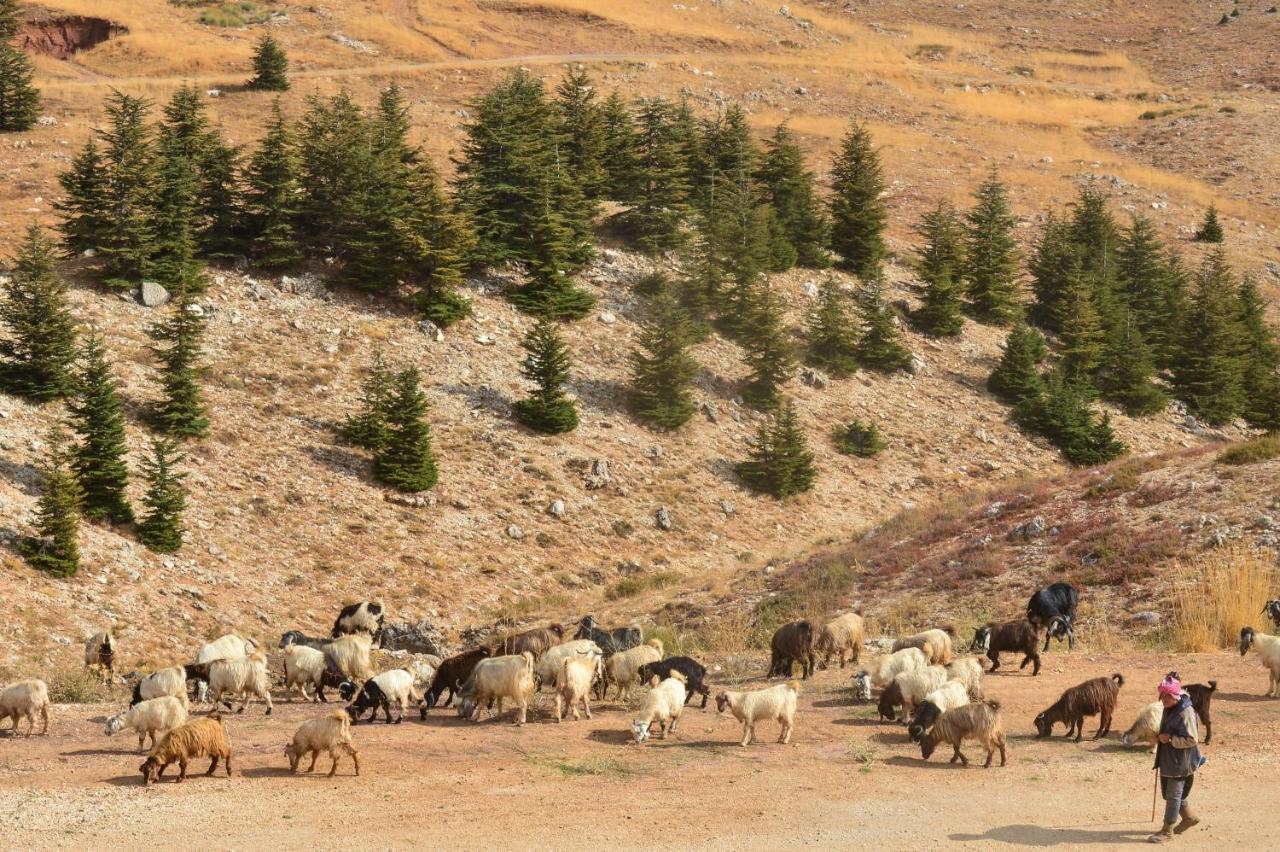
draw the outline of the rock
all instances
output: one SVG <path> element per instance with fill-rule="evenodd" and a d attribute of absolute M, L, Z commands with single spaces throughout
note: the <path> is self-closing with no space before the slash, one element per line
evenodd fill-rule
<path fill-rule="evenodd" d="M 1002 513 L 1006 505 L 1006 503 L 1002 501 L 996 501 L 989 505 L 984 512 L 984 516 L 990 518 L 996 517 Z"/>
<path fill-rule="evenodd" d="M 506 529 L 506 533 L 508 537 L 514 540 L 520 540 L 524 538 L 525 534 L 521 527 L 515 524 L 510 524 Z"/>
<path fill-rule="evenodd" d="M 384 501 L 412 508 L 419 508 L 434 507 L 437 502 L 437 497 L 433 494 L 406 494 L 395 492 L 384 492 Z"/>
<path fill-rule="evenodd" d="M 422 319 L 417 324 L 418 330 L 435 342 L 443 342 L 445 338 L 443 330 L 435 323 L 429 319 Z"/>
<path fill-rule="evenodd" d="M 806 95 L 807 91 L 806 87 L 802 86 L 797 86 L 794 90 L 794 94 L 802 96 Z"/>
<path fill-rule="evenodd" d="M 812 281 L 804 281 L 801 287 L 802 293 L 806 296 L 812 298 L 817 297 L 819 293 L 819 289 L 816 283 Z"/>
<path fill-rule="evenodd" d="M 662 446 L 655 444 L 650 447 L 650 457 L 656 459 L 662 458 L 664 452 Z"/>
<path fill-rule="evenodd" d="M 814 368 L 806 367 L 801 371 L 801 378 L 803 383 L 816 389 L 824 389 L 828 387 L 829 383 L 828 377 L 820 371 Z"/>
<path fill-rule="evenodd" d="M 207 311 L 205 307 L 195 303 L 190 303 L 185 306 L 184 310 L 190 315 L 200 317 L 204 316 L 212 311 Z"/>
<path fill-rule="evenodd" d="M 475 342 L 481 345 L 488 346 L 494 345 L 496 341 L 493 335 L 489 334 L 479 334 L 474 337 Z"/>
<path fill-rule="evenodd" d="M 699 406 L 700 411 L 704 414 L 711 423 L 718 423 L 719 417 L 718 407 L 713 403 L 704 401 Z"/>
<path fill-rule="evenodd" d="M 206 96 L 210 98 L 216 98 L 220 97 L 222 93 L 220 89 L 214 88 L 206 90 Z"/>
<path fill-rule="evenodd" d="M 167 303 L 171 297 L 169 292 L 159 283 L 152 281 L 143 281 L 139 290 L 138 299 L 145 307 L 158 307 Z"/>
<path fill-rule="evenodd" d="M 309 272 L 298 277 L 284 276 L 280 279 L 279 286 L 281 290 L 295 295 L 322 298 L 328 297 L 328 291 L 320 280 Z"/>
<path fill-rule="evenodd" d="M 1026 523 L 1015 527 L 1011 529 L 1008 535 L 1008 539 L 1012 541 L 1020 540 L 1027 541 L 1040 536 L 1044 535 L 1047 529 L 1047 525 L 1044 517 L 1037 515 Z"/>
<path fill-rule="evenodd" d="M 616 321 L 616 316 L 612 313 L 608 311 L 602 311 L 598 318 L 600 322 L 607 325 L 613 325 Z"/>
<path fill-rule="evenodd" d="M 566 509 L 565 502 L 561 499 L 556 499 L 551 502 L 547 509 L 548 514 L 557 518 L 563 518 L 566 514 Z"/>
<path fill-rule="evenodd" d="M 586 487 L 593 490 L 602 488 L 606 486 L 611 482 L 611 478 L 608 461 L 602 457 L 592 460 L 589 471 L 584 478 Z"/>
<path fill-rule="evenodd" d="M 55 117 L 47 115 L 38 117 L 37 124 L 44 127 L 56 126 L 59 122 Z"/>
<path fill-rule="evenodd" d="M 87 248 L 80 253 L 83 258 L 90 259 L 94 258 L 98 255 L 96 249 L 92 248 Z"/>
<path fill-rule="evenodd" d="M 926 361 L 918 354 L 912 353 L 908 367 L 908 372 L 914 375 L 924 375 L 926 376 L 931 374 L 931 370 Z"/>
<path fill-rule="evenodd" d="M 250 281 L 247 285 L 246 289 L 249 296 L 255 300 L 264 301 L 274 298 L 275 293 L 272 289 L 256 281 Z"/>
<path fill-rule="evenodd" d="M 384 625 L 382 637 L 382 648 L 386 650 L 396 650 L 419 654 L 444 656 L 446 648 L 442 631 L 426 619 L 422 619 L 416 622 L 401 622 Z"/>
<path fill-rule="evenodd" d="M 1001 465 L 992 459 L 987 459 L 982 462 L 983 468 L 989 472 L 994 472 L 1001 469 Z"/>
<path fill-rule="evenodd" d="M 655 517 L 657 527 L 661 530 L 671 530 L 673 526 L 671 515 L 669 509 L 665 506 L 661 506 L 657 511 Z"/>
<path fill-rule="evenodd" d="M 721 500 L 719 504 L 720 510 L 726 515 L 733 515 L 735 512 L 735 508 L 733 504 L 726 500 Z"/>
<path fill-rule="evenodd" d="M 1159 614 L 1153 611 L 1141 611 L 1131 615 L 1130 620 L 1132 624 L 1151 626 L 1157 625 L 1161 619 Z"/>

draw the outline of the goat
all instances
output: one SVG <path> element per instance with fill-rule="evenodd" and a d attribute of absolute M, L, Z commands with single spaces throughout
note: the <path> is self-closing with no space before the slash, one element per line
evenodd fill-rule
<path fill-rule="evenodd" d="M 224 760 L 226 774 L 229 778 L 232 774 L 231 751 L 227 742 L 221 714 L 215 712 L 177 727 L 164 736 L 158 745 L 154 746 L 140 768 L 145 786 L 158 781 L 167 767 L 175 761 L 179 763 L 180 773 L 175 783 L 180 783 L 185 779 L 188 760 L 193 758 L 210 757 L 211 763 L 205 774 L 212 775 L 216 769 L 220 758 Z"/>
<path fill-rule="evenodd" d="M 820 631 L 816 641 L 815 650 L 825 656 L 821 664 L 824 669 L 829 665 L 832 656 L 837 655 L 841 669 L 845 668 L 846 654 L 850 656 L 851 662 L 856 664 L 859 660 L 864 633 L 864 622 L 862 616 L 856 613 L 845 613 L 826 623 Z"/>
<path fill-rule="evenodd" d="M 638 678 L 641 683 L 647 683 L 655 676 L 665 680 L 675 670 L 685 676 L 687 686 L 686 705 L 694 694 L 700 694 L 702 698 L 700 709 L 706 709 L 709 698 L 709 689 L 705 683 L 706 667 L 687 656 L 675 656 L 656 662 L 647 663 L 641 666 L 638 673 Z"/>
<path fill-rule="evenodd" d="M 1050 735 L 1055 724 L 1061 722 L 1067 726 L 1066 736 L 1070 737 L 1074 732 L 1076 743 L 1082 739 L 1084 717 L 1100 715 L 1099 727 L 1094 737 L 1095 740 L 1102 738 L 1109 732 L 1119 690 L 1125 681 L 1121 674 L 1117 673 L 1111 676 L 1092 679 L 1065 690 L 1056 702 L 1036 716 L 1034 722 L 1040 739 Z"/>
<path fill-rule="evenodd" d="M 181 699 L 173 696 L 165 696 L 148 699 L 130 707 L 130 709 L 110 717 L 105 725 L 105 732 L 109 737 L 127 728 L 137 732 L 139 752 L 143 750 L 146 737 L 150 736 L 153 748 L 157 743 L 160 736 L 188 721 L 185 694 Z"/>
<path fill-rule="evenodd" d="M 891 652 L 895 652 L 904 648 L 913 647 L 921 649 L 926 655 L 930 664 L 945 665 L 951 662 L 954 654 L 953 639 L 955 628 L 949 625 L 945 628 L 928 630 L 896 641 L 891 648 Z"/>
<path fill-rule="evenodd" d="M 969 691 L 961 681 L 952 680 L 927 695 L 923 701 L 917 704 L 908 727 L 909 738 L 913 742 L 919 742 L 927 731 L 934 726 L 944 712 L 969 704 Z"/>
<path fill-rule="evenodd" d="M 1029 662 L 1034 664 L 1032 676 L 1040 674 L 1041 663 L 1038 646 L 1039 642 L 1038 630 L 1029 620 L 1024 619 L 1000 623 L 990 623 L 976 630 L 970 651 L 976 653 L 984 653 L 991 661 L 991 674 L 1000 667 L 1000 654 L 1010 652 L 1023 654 L 1024 658 L 1018 669 L 1024 669 Z"/>
<path fill-rule="evenodd" d="M 1278 630 L 1280 627 L 1280 599 L 1272 599 L 1266 603 L 1261 613 L 1269 617 Z"/>
<path fill-rule="evenodd" d="M 637 646 L 643 641 L 640 629 L 636 627 L 627 627 L 610 630 L 600 629 L 598 624 L 592 615 L 586 615 L 578 622 L 578 629 L 574 638 L 579 640 L 588 639 L 598 644 L 606 657 L 618 652 Z"/>
<path fill-rule="evenodd" d="M 642 745 L 649 739 L 652 723 L 657 722 L 660 726 L 659 738 L 665 739 L 668 733 L 675 733 L 686 699 L 686 686 L 683 675 L 678 672 L 673 672 L 670 677 L 660 681 L 655 675 L 651 682 L 652 688 L 646 696 L 638 717 L 633 721 L 632 730 L 634 742 L 638 745 Z"/>
<path fill-rule="evenodd" d="M 550 648 L 564 642 L 564 628 L 558 624 L 552 624 L 547 627 L 531 629 L 508 637 L 492 650 L 492 656 L 511 655 L 518 655 L 526 651 L 532 652 L 536 662 Z"/>
<path fill-rule="evenodd" d="M 344 635 L 361 633 L 369 635 L 372 644 L 381 647 L 381 642 L 386 611 L 381 601 L 364 601 L 344 606 L 335 620 L 330 636 L 335 639 Z"/>
<path fill-rule="evenodd" d="M 485 659 L 478 662 L 467 681 L 461 686 L 455 701 L 460 716 L 478 723 L 481 706 L 488 704 L 489 718 L 493 717 L 492 703 L 496 699 L 498 706 L 498 715 L 502 713 L 503 699 L 512 698 L 518 706 L 516 725 L 522 726 L 526 723 L 528 703 L 533 690 L 533 654 L 527 651 L 519 655 L 510 655 Z"/>
<path fill-rule="evenodd" d="M 265 654 L 259 650 L 251 656 L 236 660 L 217 660 L 210 665 L 210 698 L 215 705 L 221 702 L 230 710 L 231 702 L 222 696 L 226 694 L 243 696 L 237 712 L 242 714 L 252 695 L 261 698 L 266 704 L 265 715 L 271 715 L 273 709 Z"/>
<path fill-rule="evenodd" d="M 954 764 L 958 760 L 967 768 L 968 761 L 961 751 L 961 743 L 966 740 L 976 740 L 984 746 L 986 753 L 984 768 L 990 768 L 995 750 L 1000 752 L 1002 768 L 1006 763 L 1006 741 L 998 701 L 990 700 L 984 702 L 972 703 L 946 711 L 921 739 L 921 750 L 923 759 L 928 761 L 938 744 L 946 742 L 953 746 L 954 752 L 950 762 Z"/>
<path fill-rule="evenodd" d="M 283 650 L 294 645 L 303 646 L 322 651 L 325 645 L 332 641 L 332 637 L 315 637 L 307 635 L 298 630 L 290 630 L 282 634 L 277 648 Z"/>
<path fill-rule="evenodd" d="M 581 704 L 588 720 L 592 718 L 591 711 L 588 700 L 591 686 L 596 677 L 598 657 L 589 653 L 563 658 L 561 673 L 557 678 L 556 691 L 556 723 L 562 722 L 566 711 L 570 712 L 574 721 L 579 719 L 578 705 Z"/>
<path fill-rule="evenodd" d="M 420 715 L 423 720 L 430 709 L 436 707 L 446 691 L 450 701 L 454 698 L 462 683 L 466 682 L 480 661 L 490 657 L 490 650 L 482 647 L 461 653 L 443 660 L 437 669 L 420 705 Z"/>
<path fill-rule="evenodd" d="M 1046 629 L 1044 651 L 1048 650 L 1050 638 L 1067 639 L 1070 651 L 1074 649 L 1074 623 L 1079 601 L 1079 591 L 1066 582 L 1057 582 L 1039 590 L 1032 595 L 1027 605 L 1026 618 L 1038 629 Z"/>
<path fill-rule="evenodd" d="M 104 683 L 111 684 L 114 678 L 114 666 L 117 650 L 116 643 L 110 630 L 97 632 L 88 638 L 85 643 L 84 654 L 85 667 L 91 671 L 96 669 L 102 677 Z"/>
<path fill-rule="evenodd" d="M 1136 744 L 1150 745 L 1152 753 L 1156 751 L 1164 707 L 1161 701 L 1157 700 L 1145 706 L 1129 729 L 1125 731 L 1121 738 L 1124 745 L 1130 747 Z"/>
<path fill-rule="evenodd" d="M 339 748 L 352 758 L 355 776 L 361 775 L 358 752 L 354 747 L 350 732 L 350 718 L 345 710 L 338 709 L 331 712 L 325 716 L 305 722 L 297 729 L 292 740 L 285 748 L 284 753 L 290 764 L 290 772 L 297 773 L 300 761 L 306 754 L 311 754 L 311 762 L 306 772 L 312 772 L 321 751 L 328 751 L 332 761 L 328 777 L 333 777 L 336 772 Z"/>
<path fill-rule="evenodd" d="M 812 675 L 815 667 L 815 636 L 812 623 L 807 620 L 799 620 L 782 625 L 774 633 L 771 640 L 771 660 L 767 678 L 778 676 L 791 679 L 794 662 L 799 662 L 802 666 L 802 679 L 807 679 Z"/>
<path fill-rule="evenodd" d="M 1241 629 L 1239 645 L 1241 656 L 1246 655 L 1251 648 L 1258 654 L 1264 666 L 1269 670 L 1270 676 L 1268 690 L 1264 693 L 1264 697 L 1280 697 L 1280 637 L 1257 632 L 1251 626 L 1246 626 Z"/>
<path fill-rule="evenodd" d="M 254 640 L 243 638 L 234 633 L 225 635 L 201 647 L 194 662 L 198 664 L 208 664 L 220 660 L 237 660 L 252 654 L 259 648 Z"/>
<path fill-rule="evenodd" d="M 612 681 L 618 685 L 616 699 L 625 701 L 629 698 L 632 687 L 636 680 L 638 671 L 643 665 L 660 661 L 664 653 L 663 643 L 658 638 L 651 638 L 644 644 L 616 653 L 604 662 L 605 679 L 601 681 L 599 698 L 603 700 L 607 695 L 608 683 Z"/>
<path fill-rule="evenodd" d="M 185 667 L 175 666 L 153 672 L 139 679 L 134 685 L 130 705 L 135 706 L 146 700 L 167 696 L 171 696 L 180 700 L 185 706 L 188 700 L 187 689 L 188 679 Z"/>
<path fill-rule="evenodd" d="M 744 726 L 743 738 L 740 742 L 741 747 L 748 747 L 752 741 L 756 724 L 762 720 L 777 720 L 781 727 L 778 743 L 783 744 L 789 743 L 793 728 L 800 682 L 792 680 L 786 683 L 763 689 L 748 691 L 720 691 L 716 697 L 717 712 L 723 714 L 727 707 Z"/>
<path fill-rule="evenodd" d="M 603 651 L 597 643 L 587 639 L 578 639 L 560 643 L 547 650 L 538 661 L 535 670 L 535 680 L 538 691 L 544 686 L 555 687 L 565 659 L 584 654 L 590 654 L 602 660 L 604 655 Z M 601 663 L 598 677 L 603 680 L 603 667 Z"/>
<path fill-rule="evenodd" d="M 400 724 L 411 700 L 419 701 L 413 690 L 413 674 L 406 669 L 393 669 L 381 673 L 365 682 L 356 694 L 356 684 L 349 681 L 340 686 L 340 694 L 344 700 L 350 701 L 354 695 L 355 700 L 346 710 L 352 724 L 357 724 L 365 711 L 371 712 L 371 722 L 375 721 L 378 709 L 383 709 L 387 725 L 392 723 L 391 708 L 394 703 L 397 709 L 395 724 Z"/>
<path fill-rule="evenodd" d="M 928 665 L 926 656 L 919 648 L 905 648 L 880 658 L 874 670 L 871 674 L 873 685 L 883 688 L 891 684 L 898 674 L 923 668 Z"/>
<path fill-rule="evenodd" d="M 32 735 L 37 714 L 42 718 L 42 736 L 48 735 L 50 702 L 47 686 L 44 681 L 36 679 L 15 682 L 0 690 L 0 719 L 9 718 L 12 724 L 12 732 L 16 735 L 21 717 L 28 721 L 27 738 Z"/>

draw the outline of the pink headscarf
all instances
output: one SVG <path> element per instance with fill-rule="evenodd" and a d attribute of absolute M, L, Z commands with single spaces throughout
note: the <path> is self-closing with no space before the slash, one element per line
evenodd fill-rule
<path fill-rule="evenodd" d="M 1180 697 L 1182 693 L 1181 684 L 1176 678 L 1170 677 L 1166 677 L 1158 686 L 1157 691 L 1159 695 L 1168 695 L 1174 698 Z"/>

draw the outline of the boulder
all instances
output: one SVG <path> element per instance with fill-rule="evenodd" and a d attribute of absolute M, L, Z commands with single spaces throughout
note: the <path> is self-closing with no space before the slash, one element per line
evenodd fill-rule
<path fill-rule="evenodd" d="M 167 303 L 171 297 L 166 288 L 154 281 L 143 281 L 140 287 L 138 295 L 139 300 L 145 307 L 158 307 Z"/>
<path fill-rule="evenodd" d="M 672 530 L 673 523 L 670 511 L 667 506 L 660 506 L 657 511 L 655 517 L 657 527 L 661 530 Z"/>
<path fill-rule="evenodd" d="M 414 622 L 401 622 L 384 625 L 381 647 L 387 650 L 399 650 L 417 654 L 444 656 L 446 650 L 442 631 L 425 619 Z"/>

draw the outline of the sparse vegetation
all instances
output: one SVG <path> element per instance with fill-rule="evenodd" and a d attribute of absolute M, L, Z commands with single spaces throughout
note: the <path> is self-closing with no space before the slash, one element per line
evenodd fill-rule
<path fill-rule="evenodd" d="M 1217 461 L 1222 464 L 1233 465 L 1248 465 L 1280 457 L 1280 435 L 1270 434 L 1228 447 L 1217 455 Z"/>
<path fill-rule="evenodd" d="M 1267 600 L 1273 596 L 1277 572 L 1261 552 L 1236 546 L 1218 549 L 1180 562 L 1175 575 L 1170 636 L 1179 651 L 1214 651 L 1237 644 L 1241 627 L 1255 623 Z"/>

